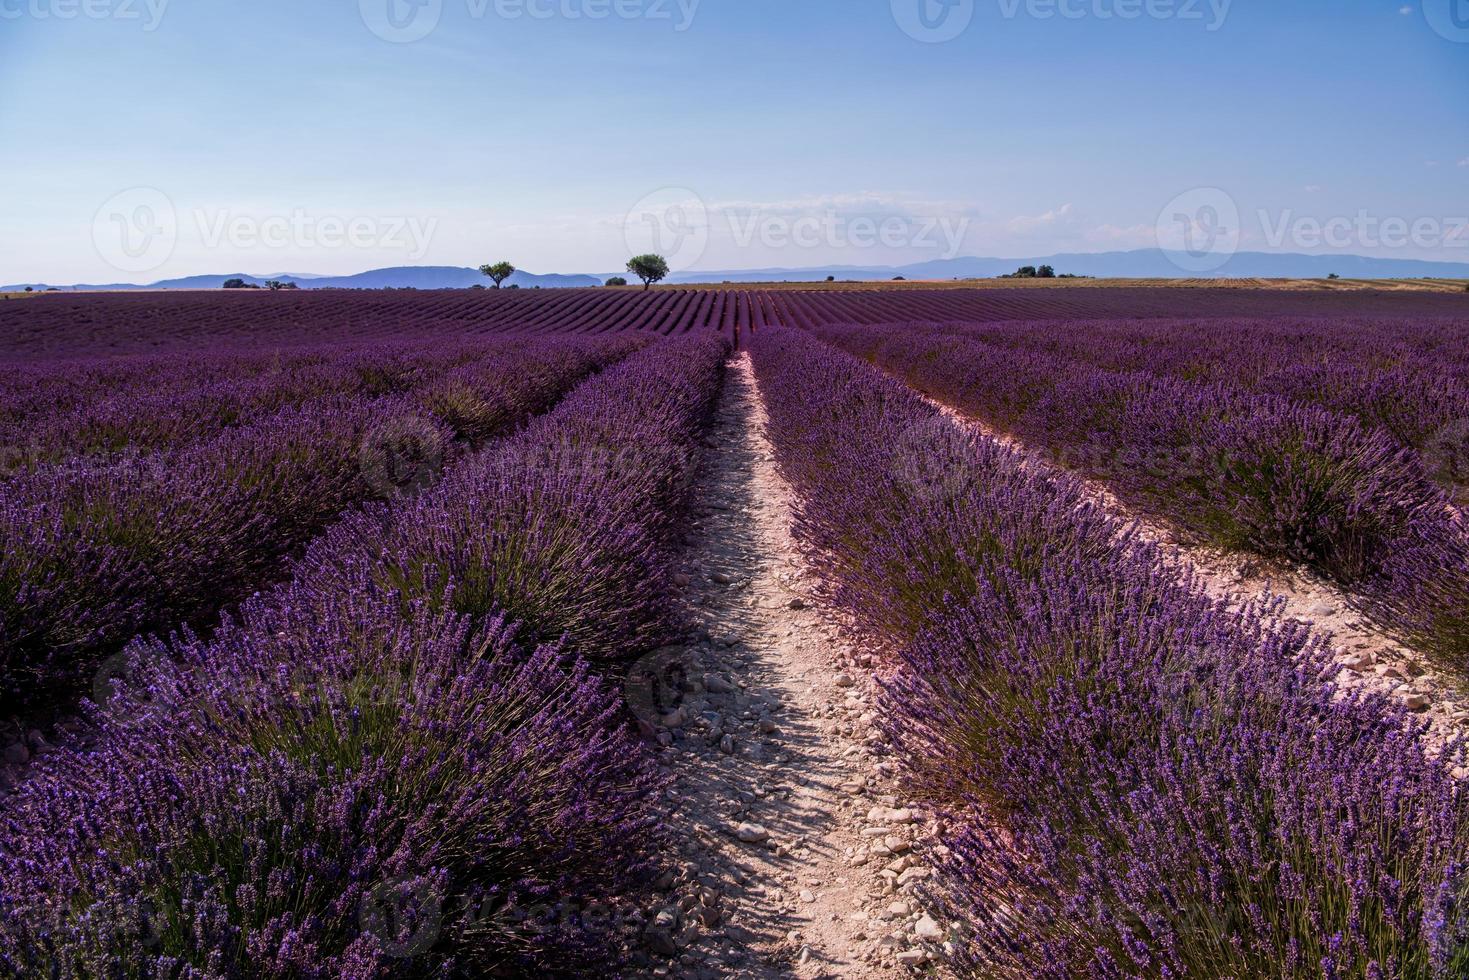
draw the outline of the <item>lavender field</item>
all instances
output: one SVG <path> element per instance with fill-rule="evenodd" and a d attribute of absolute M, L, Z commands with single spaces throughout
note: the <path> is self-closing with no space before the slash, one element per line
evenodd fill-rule
<path fill-rule="evenodd" d="M 1469 306 L 1456 295 L 1076 287 L 1049 289 L 706 289 L 42 296 L 0 307 L 0 973 L 23 978 L 254 978 L 530 976 L 1125 978 L 1469 978 Z"/>

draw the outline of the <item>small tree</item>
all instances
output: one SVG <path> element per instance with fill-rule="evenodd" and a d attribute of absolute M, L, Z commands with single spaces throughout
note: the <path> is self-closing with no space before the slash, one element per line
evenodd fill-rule
<path fill-rule="evenodd" d="M 246 285 L 245 281 L 241 278 L 232 278 L 225 281 L 222 288 L 227 289 L 243 289 Z"/>
<path fill-rule="evenodd" d="M 829 283 L 835 282 L 835 275 L 828 275 L 825 281 Z"/>
<path fill-rule="evenodd" d="M 518 270 L 509 262 L 502 261 L 491 265 L 484 265 L 479 268 L 479 272 L 493 281 L 496 289 L 501 288 L 502 283 Z"/>
<path fill-rule="evenodd" d="M 1339 274 L 1331 273 L 1326 277 L 1330 280 L 1336 280 L 1340 279 Z"/>
<path fill-rule="evenodd" d="M 1048 265 L 1041 265 L 1036 271 L 1036 277 L 1046 279 L 1056 278 L 1054 268 Z"/>
<path fill-rule="evenodd" d="M 29 293 L 35 292 L 34 291 L 33 287 L 29 285 L 25 287 L 24 292 Z"/>
<path fill-rule="evenodd" d="M 613 276 L 606 281 L 605 286 L 608 287 L 623 287 L 628 285 L 628 282 L 626 278 L 619 276 Z"/>
<path fill-rule="evenodd" d="M 661 255 L 651 254 L 633 257 L 627 264 L 627 270 L 640 278 L 646 291 L 651 285 L 662 280 L 668 276 L 670 271 L 667 261 Z"/>

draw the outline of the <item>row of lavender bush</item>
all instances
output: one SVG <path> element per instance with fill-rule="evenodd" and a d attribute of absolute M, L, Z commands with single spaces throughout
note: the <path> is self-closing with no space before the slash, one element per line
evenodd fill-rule
<path fill-rule="evenodd" d="M 385 396 L 410 390 L 423 379 L 484 357 L 484 345 L 461 340 L 425 348 L 421 342 L 396 342 L 350 348 L 317 347 L 288 351 L 273 358 L 235 353 L 195 356 L 184 362 L 174 356 L 133 360 L 125 374 L 102 371 L 94 364 L 52 366 L 48 375 L 31 368 L 37 388 L 24 390 L 11 388 L 0 395 L 0 475 L 80 457 L 92 458 L 127 452 L 141 453 L 177 447 L 264 419 L 289 407 L 333 395 Z M 159 364 L 178 370 L 160 374 Z"/>
<path fill-rule="evenodd" d="M 185 977 L 380 977 L 585 974 L 618 955 L 640 923 L 624 901 L 643 889 L 664 842 L 646 804 L 662 784 L 647 746 L 630 735 L 617 689 L 591 672 L 580 648 L 598 657 L 641 653 L 587 643 L 574 627 L 564 643 L 535 644 L 575 619 L 634 643 L 657 618 L 672 517 L 681 506 L 722 371 L 725 342 L 710 337 L 663 341 L 587 382 L 524 433 L 464 459 L 438 487 L 379 507 L 343 526 L 299 564 L 294 581 L 250 602 L 207 643 L 187 637 L 132 645 L 127 686 L 96 714 L 97 746 L 55 754 L 6 806 L 0 849 L 0 963 L 23 975 Z M 489 522 L 505 517 L 494 548 L 454 523 L 458 513 Z M 443 580 L 402 574 L 426 556 L 446 564 Z M 606 549 L 640 548 L 619 565 L 601 561 Z"/>
<path fill-rule="evenodd" d="M 1045 452 L 1058 464 L 1105 480 L 1110 488 L 1145 511 L 1164 516 L 1185 533 L 1209 543 L 1307 564 L 1358 595 L 1375 616 L 1451 668 L 1469 670 L 1469 531 L 1441 488 L 1429 477 L 1418 454 L 1385 432 L 1329 410 L 1219 384 L 1197 384 L 1140 373 L 1112 372 L 1045 354 L 1001 348 L 965 337 L 893 329 L 837 328 L 827 334 L 834 342 L 883 366 L 915 386 Z"/>
<path fill-rule="evenodd" d="M 916 328 L 959 333 L 1003 348 L 1047 353 L 1109 370 L 1150 374 L 1223 385 L 1281 397 L 1355 417 L 1368 426 L 1385 429 L 1404 444 L 1429 453 L 1434 472 L 1448 486 L 1469 491 L 1469 333 L 1469 322 L 1398 318 L 1352 319 L 1148 320 L 938 325 Z"/>
<path fill-rule="evenodd" d="M 54 696 L 90 677 L 97 664 L 137 633 L 206 617 L 269 579 L 292 549 L 301 546 L 350 506 L 407 489 L 434 476 L 460 437 L 488 438 L 547 408 L 587 373 L 626 354 L 638 341 L 578 342 L 497 347 L 453 370 L 420 369 L 408 389 L 387 395 L 345 394 L 323 396 L 177 450 L 32 469 L 0 486 L 0 670 L 7 694 L 24 700 L 34 691 Z"/>
<path fill-rule="evenodd" d="M 1469 968 L 1469 796 L 1453 774 L 1466 760 L 1462 744 L 1433 756 L 1413 721 L 1380 697 L 1337 690 L 1323 642 L 1276 618 L 1268 603 L 1235 610 L 1210 602 L 1187 574 L 1094 504 L 1083 486 L 1036 459 L 961 430 L 906 387 L 854 358 L 795 331 L 765 331 L 751 344 L 779 464 L 800 494 L 796 530 L 818 555 L 840 602 L 894 654 L 880 715 L 913 784 L 946 818 L 951 830 L 935 896 L 963 927 L 954 933 L 960 973 L 986 977 L 1459 977 Z"/>

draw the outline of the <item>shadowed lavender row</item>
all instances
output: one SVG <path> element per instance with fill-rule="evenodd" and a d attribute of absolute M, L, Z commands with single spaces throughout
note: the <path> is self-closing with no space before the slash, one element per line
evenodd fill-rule
<path fill-rule="evenodd" d="M 952 934 L 960 973 L 988 977 L 1460 977 L 1469 967 L 1469 799 L 1453 770 L 1469 762 L 1462 744 L 1435 758 L 1423 744 L 1420 727 L 1381 697 L 1338 690 L 1324 644 L 1262 606 L 1230 610 L 1207 599 L 1184 572 L 1095 505 L 1079 482 L 957 427 L 903 385 L 802 333 L 767 330 L 751 345 L 779 464 L 800 493 L 797 532 L 814 550 L 840 602 L 895 655 L 885 685 L 885 725 L 915 790 L 944 813 L 951 832 L 936 895 L 963 926 Z"/>
<path fill-rule="evenodd" d="M 0 484 L 0 651 L 7 694 L 22 697 L 51 686 L 74 690 L 106 656 L 139 632 L 202 619 L 269 580 L 286 556 L 349 508 L 362 502 L 421 487 L 460 449 L 454 440 L 499 434 L 548 407 L 587 373 L 624 355 L 639 342 L 622 340 L 494 348 L 452 371 L 423 367 L 411 389 L 387 395 L 345 394 L 324 396 L 175 451 L 40 467 Z"/>
<path fill-rule="evenodd" d="M 655 636 L 667 597 L 659 570 L 722 375 L 726 341 L 707 338 L 663 341 L 590 380 L 524 433 L 467 458 L 436 488 L 373 508 L 315 547 L 291 583 L 251 601 L 207 643 L 189 638 L 132 645 L 126 687 L 96 712 L 97 744 L 56 753 L 6 805 L 0 859 L 0 961 L 13 972 L 49 975 L 392 977 L 583 972 L 617 958 L 642 921 L 628 900 L 644 888 L 663 842 L 646 802 L 661 784 L 650 751 L 630 735 L 621 700 L 579 655 L 634 656 Z M 427 558 L 444 563 L 443 578 L 405 573 Z M 460 512 L 487 523 L 476 534 L 458 534 Z M 603 560 L 608 548 L 631 548 L 621 565 Z M 532 639 L 565 631 L 567 642 L 536 646 Z M 499 527 L 498 548 L 479 540 Z M 605 616 L 590 632 L 576 626 Z"/>
<path fill-rule="evenodd" d="M 1306 564 L 1357 595 L 1376 617 L 1452 669 L 1469 672 L 1469 530 L 1415 452 L 1383 430 L 1326 409 L 1220 384 L 1197 384 L 1139 373 L 1111 372 L 1046 354 L 1009 350 L 963 337 L 875 328 L 838 328 L 826 334 L 832 341 L 883 366 L 913 385 L 1045 452 L 1061 465 L 1096 477 L 1141 510 L 1166 517 L 1185 534 L 1211 544 Z"/>

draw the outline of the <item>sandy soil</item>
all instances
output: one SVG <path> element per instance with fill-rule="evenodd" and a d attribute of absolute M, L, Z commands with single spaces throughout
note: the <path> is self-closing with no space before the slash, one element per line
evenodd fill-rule
<path fill-rule="evenodd" d="M 763 434 L 764 415 L 747 355 L 733 362 L 695 499 L 700 502 L 679 576 L 690 632 L 688 643 L 661 652 L 631 674 L 629 696 L 662 746 L 662 761 L 677 780 L 665 816 L 682 847 L 663 907 L 653 912 L 646 975 L 701 977 L 895 977 L 915 967 L 934 971 L 942 954 L 942 926 L 924 915 L 915 894 L 929 872 L 923 861 L 933 829 L 922 812 L 893 796 L 891 771 L 872 732 L 870 662 L 844 641 L 841 623 L 812 596 L 818 589 L 790 535 L 792 493 L 779 477 Z"/>

